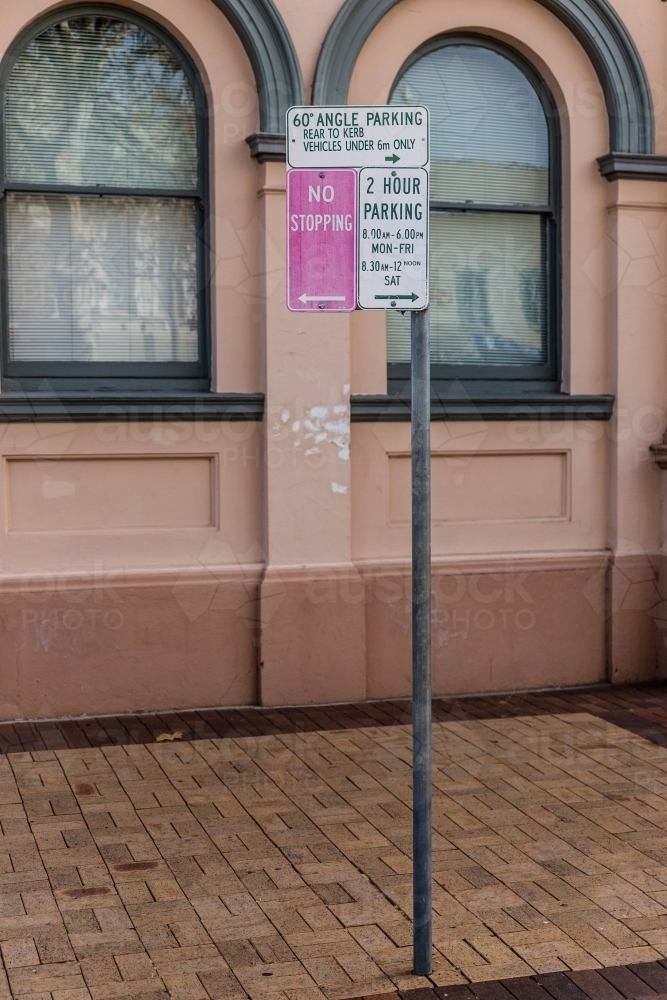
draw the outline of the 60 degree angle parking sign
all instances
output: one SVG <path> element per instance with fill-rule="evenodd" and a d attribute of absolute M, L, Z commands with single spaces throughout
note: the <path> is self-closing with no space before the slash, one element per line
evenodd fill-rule
<path fill-rule="evenodd" d="M 294 168 L 395 166 L 406 167 L 425 167 L 429 161 L 429 114 L 426 108 L 418 106 L 341 106 L 317 107 L 291 107 L 287 113 L 287 166 Z"/>

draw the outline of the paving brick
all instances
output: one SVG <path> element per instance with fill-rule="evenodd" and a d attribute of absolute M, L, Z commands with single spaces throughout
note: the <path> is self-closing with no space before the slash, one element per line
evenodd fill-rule
<path fill-rule="evenodd" d="M 99 956 L 92 958 L 83 958 L 80 963 L 81 971 L 87 985 L 89 988 L 114 982 L 120 982 L 122 977 L 112 956 Z"/>
<path fill-rule="evenodd" d="M 556 1000 L 586 1000 L 586 996 L 582 990 L 564 974 L 559 973 L 541 975 L 536 977 L 537 982 Z"/>
<path fill-rule="evenodd" d="M 549 1000 L 550 995 L 531 977 L 521 977 L 519 978 L 503 980 L 503 985 L 510 994 L 518 1000 Z M 592 997 L 592 993 L 587 995 Z"/>
<path fill-rule="evenodd" d="M 211 1000 L 245 1000 L 247 995 L 235 976 L 229 971 L 214 970 L 198 972 L 198 978 Z"/>
<path fill-rule="evenodd" d="M 148 955 L 142 952 L 134 953 L 116 955 L 115 960 L 123 981 L 129 981 L 154 978 L 157 974 L 153 964 Z"/>
<path fill-rule="evenodd" d="M 4 964 L 6 969 L 10 969 L 39 964 L 39 957 L 34 942 L 32 938 L 15 939 L 4 942 L 1 947 Z"/>
<path fill-rule="evenodd" d="M 12 994 L 18 995 L 42 992 L 47 993 L 54 991 L 68 989 L 83 989 L 85 985 L 77 963 L 66 963 L 37 965 L 7 970 Z"/>
<path fill-rule="evenodd" d="M 454 985 L 446 987 L 439 987 L 435 989 L 436 994 L 440 1000 L 468 1000 L 472 1000 L 474 995 L 471 989 L 467 986 Z"/>
<path fill-rule="evenodd" d="M 621 1000 L 622 995 L 605 979 L 596 971 L 589 970 L 568 973 L 568 977 L 578 986 L 580 990 L 593 1000 Z"/>
<path fill-rule="evenodd" d="M 471 989 L 475 996 L 480 1000 L 511 1000 L 512 995 L 501 982 L 479 982 L 472 985 Z"/>
<path fill-rule="evenodd" d="M 437 994 L 434 989 L 428 988 L 420 988 L 412 990 L 400 990 L 399 997 L 403 1000 L 437 1000 Z"/>
<path fill-rule="evenodd" d="M 656 962 L 633 965 L 629 966 L 629 970 L 655 990 L 659 994 L 667 994 L 667 971 L 661 965 Z"/>
<path fill-rule="evenodd" d="M 619 967 L 613 968 L 600 969 L 600 975 L 613 985 L 616 990 L 629 1000 L 636 1000 L 643 997 L 655 996 L 658 991 L 654 990 L 651 986 L 634 974 L 630 969 Z"/>

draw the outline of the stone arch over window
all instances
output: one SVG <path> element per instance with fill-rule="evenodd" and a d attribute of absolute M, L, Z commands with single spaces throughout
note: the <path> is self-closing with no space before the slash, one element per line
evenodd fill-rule
<path fill-rule="evenodd" d="M 536 0 L 561 20 L 578 40 L 587 53 L 597 72 L 604 92 L 608 112 L 611 152 L 644 155 L 654 153 L 654 116 L 649 82 L 641 57 L 624 23 L 607 0 Z M 317 65 L 313 90 L 313 104 L 345 104 L 354 67 L 364 45 L 373 30 L 399 0 L 346 0 L 326 36 Z"/>
<path fill-rule="evenodd" d="M 303 104 L 303 87 L 299 62 L 290 34 L 273 0 L 213 0 L 216 6 L 220 9 L 236 31 L 250 60 L 257 83 L 260 115 L 260 133 L 283 135 L 285 130 L 285 113 L 290 106 Z"/>

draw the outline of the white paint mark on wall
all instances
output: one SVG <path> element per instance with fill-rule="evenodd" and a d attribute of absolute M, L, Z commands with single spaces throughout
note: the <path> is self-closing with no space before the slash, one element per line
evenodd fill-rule
<path fill-rule="evenodd" d="M 55 480 L 50 476 L 43 476 L 42 491 L 44 499 L 50 500 L 75 495 L 76 487 L 74 482 Z"/>
<path fill-rule="evenodd" d="M 336 404 L 332 406 L 314 406 L 307 409 L 303 422 L 295 421 L 292 425 L 292 430 L 294 434 L 301 432 L 299 439 L 294 442 L 294 447 L 299 447 L 302 443 L 306 445 L 312 442 L 311 446 L 305 453 L 308 454 L 319 453 L 319 447 L 315 453 L 311 447 L 320 445 L 333 445 L 337 450 L 338 458 L 344 461 L 349 461 L 350 455 L 350 423 L 349 408 L 347 404 Z"/>
<path fill-rule="evenodd" d="M 336 482 L 332 481 L 331 486 L 333 493 L 340 494 L 346 494 L 348 491 L 348 486 L 340 484 Z"/>
<path fill-rule="evenodd" d="M 292 444 L 295 449 L 305 446 L 305 455 L 320 454 L 319 445 L 331 445 L 337 449 L 337 457 L 345 462 L 350 460 L 350 412 L 348 403 L 339 403 L 329 406 L 318 405 L 307 408 L 303 419 L 294 419 L 286 408 L 273 423 L 273 434 L 284 441 L 286 435 L 293 435 Z M 349 385 L 343 388 L 349 391 Z"/>

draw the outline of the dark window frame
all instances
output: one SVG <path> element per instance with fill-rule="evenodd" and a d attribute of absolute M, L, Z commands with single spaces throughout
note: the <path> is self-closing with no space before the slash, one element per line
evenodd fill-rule
<path fill-rule="evenodd" d="M 434 37 L 415 50 L 402 65 L 390 89 L 390 100 L 405 73 L 425 55 L 453 45 L 487 48 L 509 60 L 522 72 L 537 94 L 546 118 L 549 149 L 549 203 L 545 206 L 461 204 L 431 201 L 430 211 L 462 214 L 481 213 L 526 214 L 539 215 L 543 217 L 545 264 L 545 307 L 547 362 L 542 365 L 452 365 L 437 363 L 431 365 L 432 393 L 436 396 L 450 393 L 453 386 L 460 386 L 461 393 L 474 397 L 504 393 L 560 392 L 561 386 L 562 344 L 562 186 L 561 155 L 562 146 L 560 120 L 553 94 L 536 68 L 512 47 L 492 37 L 477 32 L 456 32 Z M 410 362 L 389 362 L 387 366 L 388 394 L 392 396 L 408 396 L 410 392 Z"/>
<path fill-rule="evenodd" d="M 0 358 L 2 392 L 46 392 L 208 392 L 211 388 L 210 198 L 208 100 L 201 78 L 190 55 L 173 37 L 152 20 L 126 8 L 110 4 L 87 4 L 61 8 L 35 19 L 15 40 L 7 52 L 0 67 L 0 239 L 1 256 L 0 277 L 0 319 L 2 330 Z M 122 362 L 12 361 L 9 357 L 9 269 L 5 194 L 12 191 L 110 196 L 192 198 L 196 211 L 196 273 L 198 316 L 198 360 L 194 362 Z M 196 118 L 197 188 L 191 191 L 128 188 L 22 184 L 8 183 L 6 179 L 6 152 L 5 113 L 7 84 L 16 60 L 31 41 L 54 25 L 73 18 L 87 16 L 107 17 L 137 25 L 153 35 L 171 52 L 185 73 L 192 88 Z"/>

